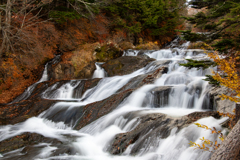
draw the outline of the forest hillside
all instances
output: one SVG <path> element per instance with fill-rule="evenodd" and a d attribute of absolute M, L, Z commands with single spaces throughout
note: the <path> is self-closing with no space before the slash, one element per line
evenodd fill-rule
<path fill-rule="evenodd" d="M 175 29 L 184 29 L 183 20 L 179 17 L 186 14 L 186 9 L 185 0 L 156 1 L 152 0 L 143 1 L 133 0 L 112 1 L 108 0 L 39 0 L 1 0 L 0 3 L 0 97 L 0 103 L 6 103 L 10 101 L 25 90 L 27 86 L 31 85 L 39 79 L 46 63 L 50 60 L 57 54 L 63 54 L 61 62 L 62 64 L 62 70 L 70 70 L 67 76 L 57 76 L 57 79 L 62 79 L 75 78 L 82 69 L 98 58 L 94 55 L 95 49 L 108 43 L 112 43 L 120 50 L 128 49 L 140 44 L 139 49 L 146 47 L 150 49 L 154 46 L 158 48 L 169 42 L 179 34 Z M 58 70 L 61 70 L 61 66 L 57 66 Z M 150 42 L 147 46 L 142 44 Z"/>

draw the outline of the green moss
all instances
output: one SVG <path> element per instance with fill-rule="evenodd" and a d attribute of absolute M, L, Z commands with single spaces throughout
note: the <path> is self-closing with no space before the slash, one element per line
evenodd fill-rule
<path fill-rule="evenodd" d="M 49 12 L 49 17 L 53 19 L 53 21 L 54 21 L 58 24 L 62 24 L 68 21 L 69 20 L 73 20 L 81 18 L 81 16 L 74 10 L 68 10 L 64 11 L 66 10 L 61 11 L 63 10 L 58 11 L 60 10 L 54 10 Z"/>
<path fill-rule="evenodd" d="M 94 51 L 98 52 L 96 53 L 96 57 L 97 61 L 101 62 L 105 62 L 111 59 L 114 59 L 120 57 L 122 55 L 122 51 L 121 53 L 120 49 L 117 48 L 111 44 L 107 45 L 105 45 L 100 48 L 98 48 Z"/>

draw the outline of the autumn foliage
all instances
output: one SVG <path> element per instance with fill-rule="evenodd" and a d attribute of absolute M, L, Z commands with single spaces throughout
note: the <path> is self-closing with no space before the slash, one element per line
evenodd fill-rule
<path fill-rule="evenodd" d="M 230 90 L 230 95 L 222 95 L 221 97 L 224 99 L 228 99 L 235 102 L 239 102 L 240 101 L 239 96 L 240 98 L 240 81 L 239 76 L 237 72 L 236 65 L 236 61 L 240 58 L 238 57 L 233 57 L 221 58 L 218 54 L 217 52 L 211 52 L 207 55 L 217 63 L 219 69 L 217 72 L 213 72 L 213 78 L 219 82 L 221 83 L 219 84 L 228 87 Z M 240 53 L 238 52 L 235 54 L 237 55 Z"/>
<path fill-rule="evenodd" d="M 202 141 L 202 144 L 201 145 L 194 142 L 190 141 L 190 147 L 194 147 L 196 149 L 201 149 L 205 151 L 213 152 L 213 151 L 218 149 L 220 145 L 217 140 L 213 142 L 211 140 L 205 139 L 203 136 L 200 140 Z M 193 123 L 197 126 L 201 128 L 203 128 L 207 130 L 210 130 L 212 134 L 216 134 L 220 135 L 217 137 L 222 141 L 224 141 L 224 136 L 220 130 L 218 132 L 215 127 L 211 128 L 208 127 L 208 126 L 197 123 Z"/>

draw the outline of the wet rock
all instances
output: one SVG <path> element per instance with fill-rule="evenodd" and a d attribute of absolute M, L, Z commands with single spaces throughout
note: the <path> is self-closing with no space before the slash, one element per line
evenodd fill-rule
<path fill-rule="evenodd" d="M 0 125 L 15 124 L 23 121 L 31 117 L 39 115 L 41 113 L 51 107 L 51 106 L 57 102 L 58 101 L 52 100 L 46 100 L 40 99 L 36 99 L 34 100 L 25 100 L 21 102 L 12 104 L 2 105 L 0 107 Z"/>
<path fill-rule="evenodd" d="M 163 74 L 168 72 L 168 68 L 164 66 L 163 67 L 156 69 L 158 70 L 153 71 L 148 74 L 146 74 L 146 76 L 143 80 L 141 84 L 140 82 L 140 86 L 144 85 L 145 84 L 150 84 L 154 83 L 156 79 L 160 78 L 162 75 Z"/>
<path fill-rule="evenodd" d="M 129 132 L 123 133 L 116 135 L 111 146 L 108 151 L 112 154 L 120 154 L 125 151 L 128 146 L 134 143 L 138 144 L 134 145 L 131 151 L 131 155 L 137 153 L 137 149 L 138 150 L 143 147 L 145 137 L 151 136 L 149 134 L 150 129 L 152 132 L 150 133 L 156 134 L 159 136 L 163 137 L 163 138 L 170 134 L 172 127 L 165 127 L 171 123 L 171 121 L 166 115 L 162 114 L 150 114 L 152 115 L 147 115 L 140 117 L 141 120 L 139 124 L 136 128 Z M 158 127 L 162 128 L 162 132 L 157 132 Z"/>
<path fill-rule="evenodd" d="M 130 80 L 127 84 L 122 87 L 119 91 L 121 91 L 129 89 L 137 89 L 145 84 L 153 84 L 157 78 L 161 77 L 163 73 L 166 73 L 168 69 L 168 68 L 164 66 L 160 68 L 147 74 L 137 76 Z"/>
<path fill-rule="evenodd" d="M 97 85 L 101 79 L 99 78 L 94 78 L 96 79 L 85 80 L 84 87 L 82 93 L 82 94 L 86 92 L 86 90 L 87 90 L 96 86 L 97 86 Z"/>
<path fill-rule="evenodd" d="M 85 67 L 79 72 L 78 73 L 76 77 L 78 79 L 88 79 L 92 78 L 93 74 L 96 69 L 95 62 L 91 62 L 90 64 Z"/>
<path fill-rule="evenodd" d="M 163 86 L 155 88 L 149 92 L 148 93 L 144 100 L 143 105 L 143 106 L 147 106 L 145 105 L 149 104 L 154 108 L 164 107 L 164 106 L 168 105 L 168 99 L 170 90 L 171 92 L 172 87 L 170 86 Z"/>
<path fill-rule="evenodd" d="M 48 143 L 57 144 L 61 144 L 62 142 L 56 139 L 50 138 L 45 137 L 36 133 L 25 133 L 20 135 L 1 141 L 0 144 L 0 153 L 3 153 L 18 149 L 23 147 L 26 146 L 26 147 L 20 152 L 25 154 L 29 152 L 31 152 L 30 151 L 32 147 L 27 147 L 28 145 L 32 145 L 40 143 Z"/>
<path fill-rule="evenodd" d="M 219 117 L 218 113 L 216 112 L 208 111 L 210 112 L 199 112 L 190 114 L 186 116 L 180 117 L 171 117 L 167 115 L 160 113 L 155 113 L 144 115 L 142 115 L 136 112 L 129 113 L 125 116 L 129 117 L 130 115 L 134 117 L 141 116 L 139 117 L 140 121 L 136 127 L 132 130 L 128 132 L 124 133 L 121 133 L 115 136 L 115 137 L 112 141 L 112 145 L 107 148 L 110 153 L 115 155 L 123 153 L 131 144 L 134 144 L 131 149 L 131 155 L 134 155 L 138 153 L 144 148 L 150 148 L 149 144 L 153 146 L 151 147 L 157 147 L 159 143 L 155 140 L 160 138 L 163 139 L 169 136 L 173 128 L 176 128 L 176 132 L 180 131 L 183 127 L 185 127 L 189 125 L 193 122 L 201 118 L 210 116 Z"/>
<path fill-rule="evenodd" d="M 47 112 L 42 115 L 43 118 L 50 120 L 54 122 L 64 122 L 64 124 L 71 126 L 75 126 L 77 121 L 78 121 L 80 117 L 82 117 L 85 111 L 83 109 L 84 106 L 70 107 L 60 106 L 62 105 L 58 104 L 58 107 L 55 108 L 51 110 L 51 109 Z"/>
<path fill-rule="evenodd" d="M 145 66 L 149 63 L 155 60 L 147 57 L 129 56 L 124 56 L 119 58 L 107 61 L 106 63 L 101 66 L 103 67 L 108 74 L 108 76 L 124 75 L 129 74 Z"/>
<path fill-rule="evenodd" d="M 80 107 L 79 112 L 83 113 L 83 114 L 80 118 L 76 124 L 75 129 L 79 130 L 80 129 L 88 124 L 105 115 L 116 109 L 121 102 L 133 92 L 133 90 L 129 90 L 126 90 L 117 94 L 115 94 L 101 101 L 95 102 L 87 105 L 83 107 Z"/>
<path fill-rule="evenodd" d="M 50 156 L 57 156 L 65 154 L 72 155 L 76 155 L 78 152 L 73 146 L 69 145 L 61 145 L 57 147 L 59 148 L 55 150 Z"/>
<path fill-rule="evenodd" d="M 189 119 L 190 120 L 193 122 L 198 120 L 202 118 L 211 116 L 218 119 L 221 117 L 217 111 L 208 111 L 206 112 L 195 112 L 188 115 L 187 116 Z"/>

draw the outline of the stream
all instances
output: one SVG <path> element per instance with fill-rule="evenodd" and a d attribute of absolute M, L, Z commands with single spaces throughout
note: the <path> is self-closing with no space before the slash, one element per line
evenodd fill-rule
<path fill-rule="evenodd" d="M 25 133 L 35 133 L 56 141 L 42 142 L 31 145 L 30 150 L 24 147 L 5 153 L 0 154 L 0 159 L 24 159 L 47 160 L 205 160 L 209 159 L 212 153 L 208 151 L 205 151 L 189 146 L 190 141 L 202 144 L 200 138 L 204 137 L 214 142 L 217 141 L 221 143 L 217 135 L 211 134 L 210 131 L 198 127 L 193 123 L 188 122 L 186 115 L 196 112 L 205 112 L 215 110 L 210 101 L 208 92 L 211 87 L 208 82 L 203 80 L 205 76 L 211 74 L 211 69 L 217 69 L 213 68 L 204 70 L 200 69 L 188 69 L 178 64 L 181 63 L 186 63 L 186 59 L 194 59 L 198 60 L 207 58 L 206 54 L 201 50 L 193 50 L 187 49 L 188 42 L 180 46 L 168 49 L 163 49 L 156 51 L 144 51 L 143 56 L 147 56 L 156 60 L 144 67 L 128 75 L 108 77 L 100 64 L 96 64 L 97 69 L 94 73 L 93 78 L 101 78 L 96 86 L 89 89 L 81 95 L 78 91 L 84 80 L 71 80 L 59 86 L 57 82 L 41 93 L 42 99 L 55 100 L 59 101 L 43 112 L 39 116 L 30 118 L 23 122 L 12 125 L 4 125 L 0 126 L 0 142 Z M 167 71 L 155 79 L 153 84 L 145 84 L 135 89 L 119 103 L 115 109 L 81 128 L 77 129 L 81 119 L 86 113 L 83 108 L 92 104 L 98 103 L 115 96 L 119 93 L 123 87 L 133 81 L 137 82 L 139 77 L 154 73 L 162 67 L 166 67 Z M 195 122 L 222 130 L 221 125 L 227 118 L 216 119 L 211 116 L 199 119 Z M 35 83 L 21 95 L 15 102 L 28 98 L 36 85 Z M 124 56 L 140 56 L 140 51 L 132 50 L 124 51 Z M 41 83 L 47 80 L 46 68 L 43 76 L 38 83 Z"/>

